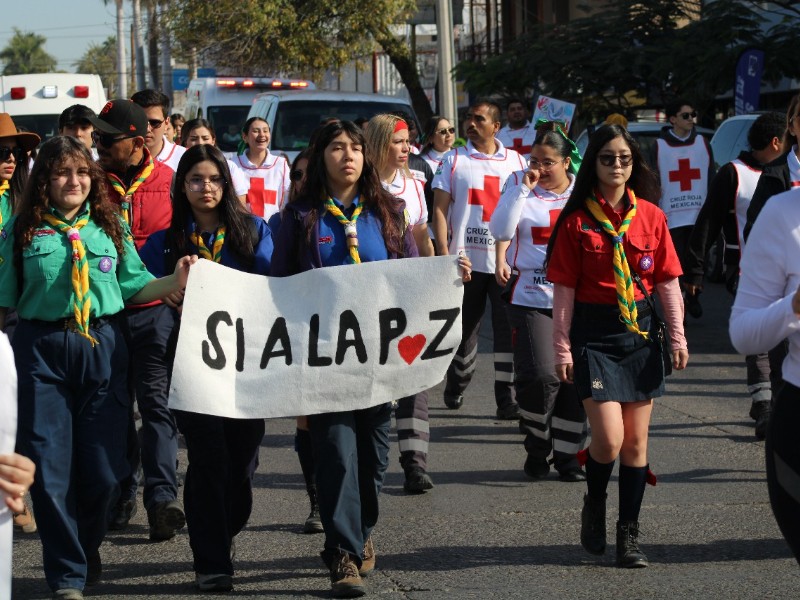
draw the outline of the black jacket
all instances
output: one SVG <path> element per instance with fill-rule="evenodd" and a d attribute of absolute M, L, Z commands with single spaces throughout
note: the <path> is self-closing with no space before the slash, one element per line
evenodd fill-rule
<path fill-rule="evenodd" d="M 747 212 L 747 223 L 744 229 L 744 238 L 747 239 L 754 223 L 759 214 L 770 197 L 789 190 L 791 186 L 790 173 L 787 158 L 788 152 L 764 167 L 757 186 Z"/>

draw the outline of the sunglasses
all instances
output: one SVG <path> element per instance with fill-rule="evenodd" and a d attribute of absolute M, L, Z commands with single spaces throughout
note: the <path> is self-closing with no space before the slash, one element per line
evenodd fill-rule
<path fill-rule="evenodd" d="M 452 127 L 448 128 L 443 128 L 439 130 L 435 132 L 441 135 L 454 134 L 455 132 L 455 127 Z"/>
<path fill-rule="evenodd" d="M 295 182 L 299 181 L 303 178 L 304 174 L 304 171 L 300 170 L 294 170 L 290 172 L 290 180 Z"/>
<path fill-rule="evenodd" d="M 697 117 L 697 112 L 695 111 L 690 112 L 685 112 L 680 114 L 679 116 L 685 120 L 693 119 Z"/>
<path fill-rule="evenodd" d="M 11 148 L 10 147 L 0 146 L 0 162 L 8 162 L 12 155 L 16 162 L 20 162 L 25 153 L 23 149 L 19 147 L 15 147 Z"/>
<path fill-rule="evenodd" d="M 157 129 L 161 127 L 165 123 L 166 119 L 161 120 L 155 119 L 148 119 L 148 123 L 152 130 L 153 129 Z"/>
<path fill-rule="evenodd" d="M 119 141 L 136 137 L 135 135 L 125 135 L 121 137 L 117 137 L 117 134 L 100 133 L 95 130 L 92 134 L 92 140 L 96 145 L 100 145 L 106 148 L 109 148 Z"/>
<path fill-rule="evenodd" d="M 623 155 L 621 156 L 609 154 L 601 154 L 597 156 L 598 161 L 604 166 L 610 167 L 616 165 L 618 159 L 620 164 L 623 168 L 629 166 L 633 163 L 633 159 L 632 155 Z"/>

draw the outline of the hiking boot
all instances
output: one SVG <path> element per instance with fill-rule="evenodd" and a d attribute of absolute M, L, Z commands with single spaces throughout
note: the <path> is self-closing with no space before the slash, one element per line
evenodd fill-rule
<path fill-rule="evenodd" d="M 24 507 L 22 513 L 13 513 L 13 524 L 15 528 L 20 530 L 25 533 L 33 533 L 37 531 L 37 525 L 32 512 L 29 508 L 27 499 L 23 499 Z"/>
<path fill-rule="evenodd" d="M 362 564 L 358 571 L 360 576 L 365 577 L 375 569 L 376 561 L 376 555 L 373 542 L 372 542 L 371 535 L 366 541 L 364 546 Z"/>
<path fill-rule="evenodd" d="M 549 474 L 550 466 L 546 458 L 539 458 L 529 454 L 524 464 L 524 471 L 527 476 L 536 479 L 543 479 Z"/>
<path fill-rule="evenodd" d="M 363 596 L 365 593 L 364 585 L 357 566 L 350 555 L 346 552 L 340 550 L 334 554 L 330 563 L 331 595 L 335 598 L 351 598 Z"/>
<path fill-rule="evenodd" d="M 412 494 L 420 494 L 434 487 L 431 477 L 420 467 L 416 466 L 408 469 L 405 473 L 405 481 L 403 487 L 406 492 Z"/>
<path fill-rule="evenodd" d="M 497 408 L 496 413 L 496 418 L 499 420 L 519 420 L 519 407 L 516 402 L 513 402 Z"/>
<path fill-rule="evenodd" d="M 453 394 L 445 392 L 443 396 L 445 405 L 451 409 L 459 409 L 463 404 L 463 394 Z"/>
<path fill-rule="evenodd" d="M 600 555 L 604 554 L 606 547 L 606 496 L 601 500 L 597 500 L 590 498 L 586 493 L 584 496 L 584 504 L 581 515 L 581 535 L 580 533 L 581 544 L 586 551 L 595 555 Z"/>
<path fill-rule="evenodd" d="M 136 498 L 128 500 L 123 500 L 119 501 L 112 511 L 108 526 L 108 530 L 113 531 L 120 531 L 127 528 L 131 519 L 137 512 L 137 507 Z"/>
<path fill-rule="evenodd" d="M 316 533 L 320 533 L 324 531 L 319 512 L 319 507 L 316 493 L 316 489 L 309 489 L 308 494 L 310 502 L 310 512 L 303 526 L 303 533 L 311 534 Z"/>
<path fill-rule="evenodd" d="M 200 574 L 196 574 L 195 585 L 199 591 L 210 592 L 225 592 L 233 590 L 232 576 L 225 574 Z"/>
<path fill-rule="evenodd" d="M 771 402 L 761 402 L 756 405 L 756 411 L 755 433 L 756 440 L 763 440 L 766 438 L 767 430 L 771 413 Z"/>
<path fill-rule="evenodd" d="M 618 521 L 616 525 L 616 538 L 617 542 L 616 553 L 616 565 L 623 568 L 643 568 L 648 566 L 648 561 L 646 556 L 640 549 L 638 545 L 639 523 L 634 521 L 628 522 L 620 522 Z"/>
<path fill-rule="evenodd" d="M 184 512 L 181 503 L 176 499 L 156 503 L 152 509 L 148 511 L 148 519 L 150 527 L 149 536 L 151 541 L 164 541 L 172 538 L 176 535 L 176 531 L 184 527 L 186 522 Z"/>

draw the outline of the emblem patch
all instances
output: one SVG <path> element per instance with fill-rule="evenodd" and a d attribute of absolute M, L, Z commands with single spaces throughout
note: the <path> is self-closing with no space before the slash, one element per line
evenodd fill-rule
<path fill-rule="evenodd" d="M 598 390 L 605 389 L 601 380 L 597 378 L 595 378 L 592 382 L 592 388 Z"/>
<path fill-rule="evenodd" d="M 102 257 L 99 262 L 99 270 L 104 273 L 108 273 L 112 269 L 113 263 L 112 259 L 108 257 Z"/>
<path fill-rule="evenodd" d="M 653 266 L 653 259 L 651 255 L 646 255 L 641 258 L 639 262 L 639 266 L 642 271 L 649 271 Z"/>

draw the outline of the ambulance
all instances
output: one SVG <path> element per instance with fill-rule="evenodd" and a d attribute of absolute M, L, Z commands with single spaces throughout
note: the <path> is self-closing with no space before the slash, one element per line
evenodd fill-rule
<path fill-rule="evenodd" d="M 210 122 L 215 130 L 217 146 L 224 151 L 235 151 L 241 138 L 240 131 L 257 94 L 270 90 L 304 90 L 317 89 L 312 82 L 305 80 L 268 77 L 221 77 L 194 78 L 189 83 L 184 111 L 185 119 L 204 118 Z"/>
<path fill-rule="evenodd" d="M 5 112 L 10 114 L 16 126 L 38 134 L 44 141 L 58 134 L 58 120 L 61 113 L 70 106 L 80 104 L 87 106 L 98 114 L 108 100 L 99 75 L 91 74 L 45 73 L 0 76 L 0 112 Z"/>

